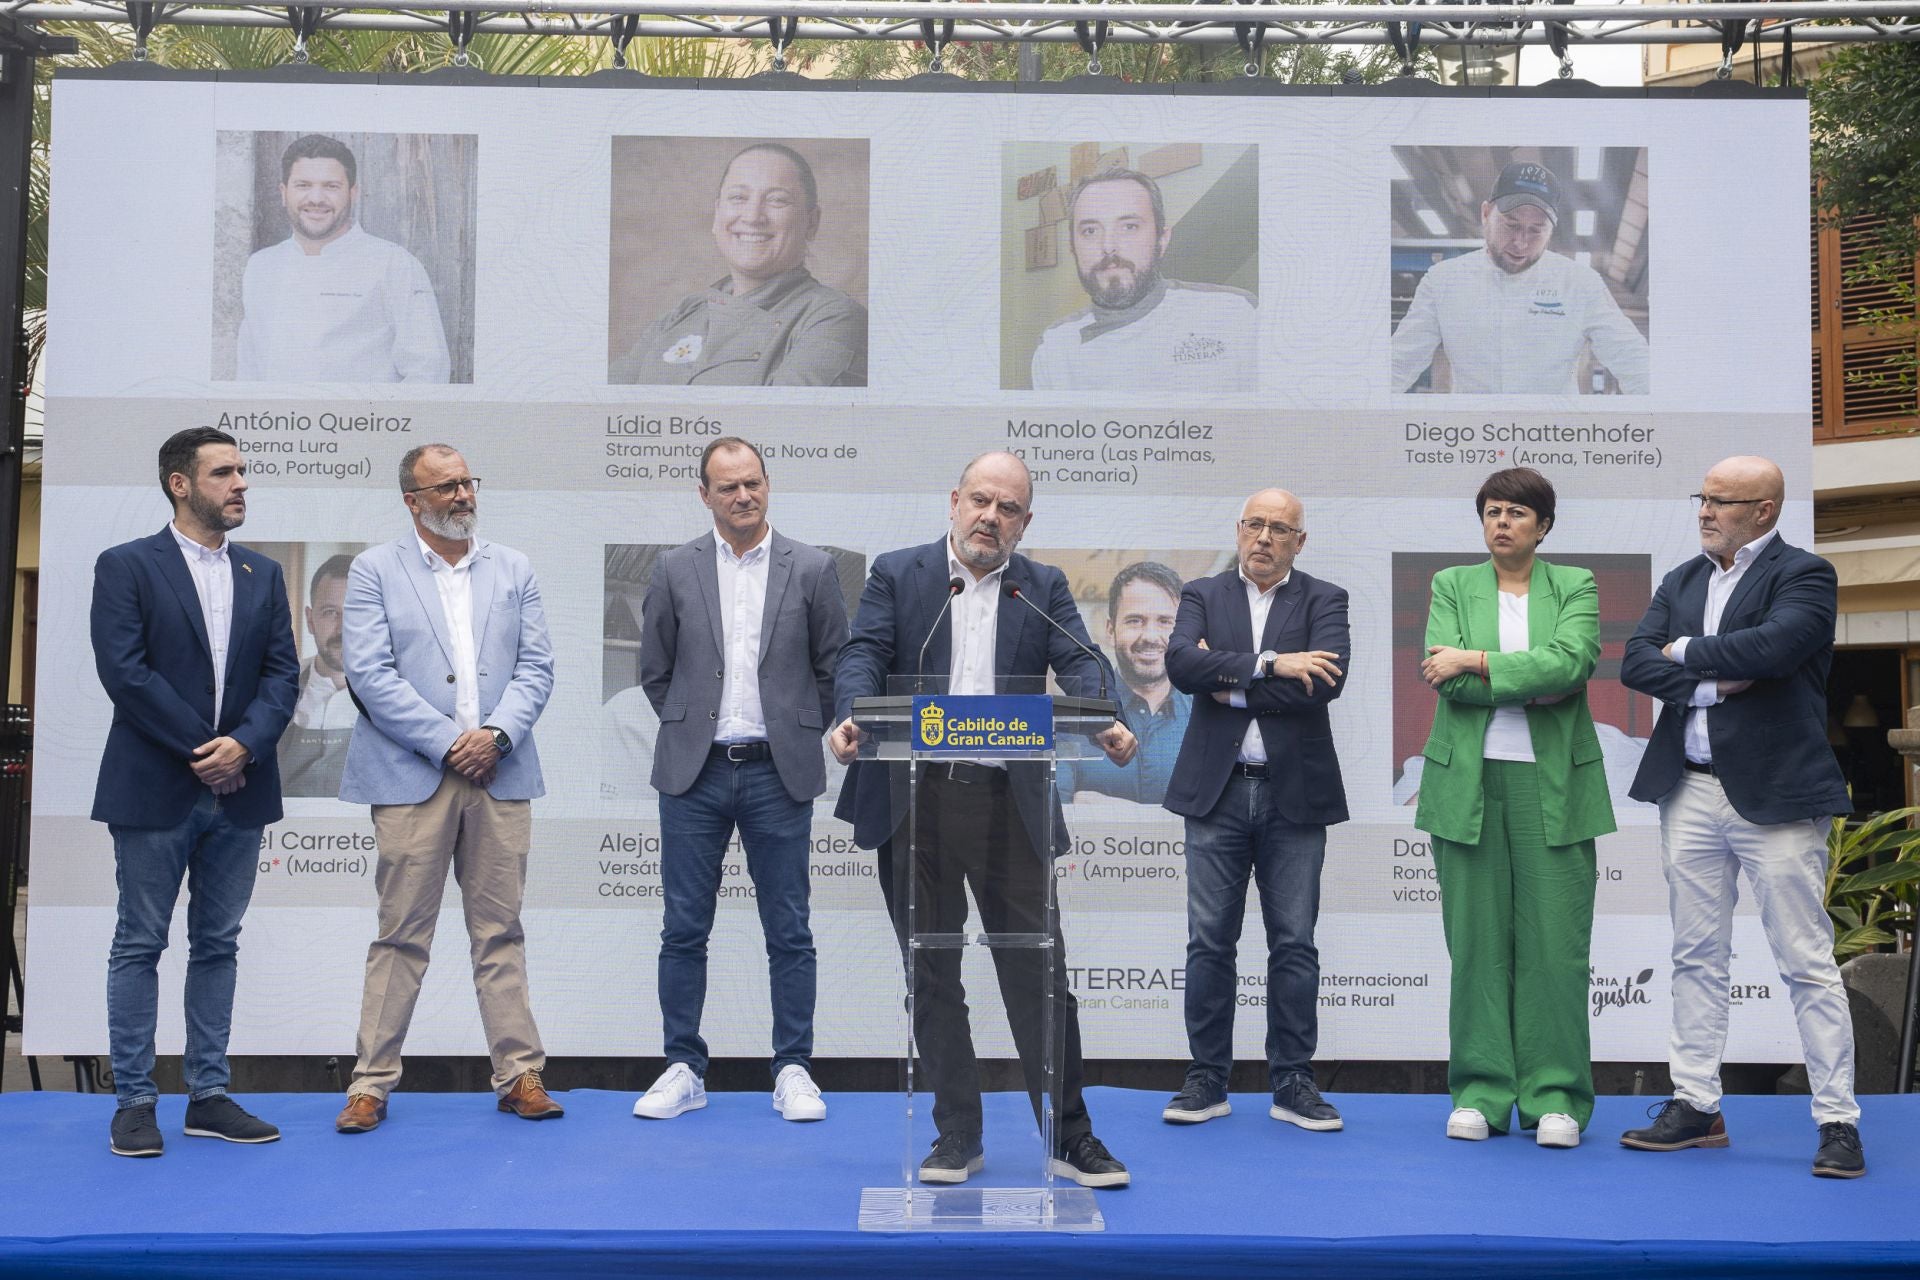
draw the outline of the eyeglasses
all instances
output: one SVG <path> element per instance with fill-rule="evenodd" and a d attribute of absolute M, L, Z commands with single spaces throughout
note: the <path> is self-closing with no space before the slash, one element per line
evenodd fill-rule
<path fill-rule="evenodd" d="M 1238 522 L 1240 528 L 1250 537 L 1258 539 L 1263 533 L 1270 532 L 1276 539 L 1304 533 L 1304 530 L 1277 521 L 1271 522 L 1256 518 L 1246 518 Z"/>
<path fill-rule="evenodd" d="M 1727 507 L 1742 505 L 1749 505 L 1767 501 L 1769 499 L 1728 499 L 1697 493 L 1688 495 L 1696 507 L 1711 511 L 1717 511 Z"/>
<path fill-rule="evenodd" d="M 404 490 L 405 493 L 418 493 L 431 492 L 444 499 L 451 499 L 463 488 L 473 491 L 477 496 L 477 491 L 482 482 L 479 477 L 469 477 L 438 484 L 418 487 Z"/>

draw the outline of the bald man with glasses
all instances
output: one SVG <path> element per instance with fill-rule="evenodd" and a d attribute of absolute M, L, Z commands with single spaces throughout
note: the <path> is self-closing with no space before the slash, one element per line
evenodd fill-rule
<path fill-rule="evenodd" d="M 1183 1088 L 1162 1111 L 1170 1123 L 1195 1124 L 1229 1114 L 1228 1081 L 1233 1062 L 1232 1028 L 1238 993 L 1237 949 L 1250 879 L 1256 884 L 1267 942 L 1266 1041 L 1273 1118 L 1312 1131 L 1339 1131 L 1343 1118 L 1316 1088 L 1311 1063 L 1317 1044 L 1318 955 L 1314 940 L 1327 826 L 1349 818 L 1328 706 L 1344 690 L 1351 652 L 1347 592 L 1294 567 L 1307 542 L 1303 504 L 1286 490 L 1267 489 L 1248 497 L 1236 524 L 1237 564 L 1226 572 L 1185 584 L 1164 662 L 1173 687 L 1193 696 L 1192 714 L 1166 791 L 1165 808 L 1184 817 L 1189 925 L 1184 1009 L 1191 1059 Z"/>
<path fill-rule="evenodd" d="M 1776 527 L 1785 495 L 1782 471 L 1765 457 L 1732 457 L 1713 466 L 1695 495 L 1702 552 L 1668 573 L 1625 651 L 1620 680 L 1663 704 L 1630 795 L 1660 805 L 1662 849 L 1673 929 L 1671 1074 L 1675 1091 L 1648 1126 L 1625 1132 L 1621 1144 L 1649 1152 L 1730 1145 L 1721 1104 L 1720 1070 L 1729 1022 L 1732 919 L 1742 874 L 1751 886 L 1766 937 L 1793 1006 L 1809 1077 L 1819 1142 L 1811 1172 L 1818 1177 L 1855 1178 L 1865 1173 L 1853 1086 L 1853 1039 L 1848 999 L 1832 954 L 1835 936 L 1823 902 L 1831 818 L 1853 811 L 1844 778 L 1826 736 L 1826 690 L 1837 612 L 1837 576 L 1830 563 L 1779 538 Z"/>

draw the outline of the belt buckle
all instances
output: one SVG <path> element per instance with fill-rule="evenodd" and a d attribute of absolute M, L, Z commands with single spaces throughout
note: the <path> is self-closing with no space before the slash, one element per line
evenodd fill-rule
<path fill-rule="evenodd" d="M 757 744 L 747 743 L 728 743 L 725 748 L 727 761 L 734 763 L 741 763 L 748 762 L 753 758 L 749 755 L 735 753 L 749 751 Z"/>

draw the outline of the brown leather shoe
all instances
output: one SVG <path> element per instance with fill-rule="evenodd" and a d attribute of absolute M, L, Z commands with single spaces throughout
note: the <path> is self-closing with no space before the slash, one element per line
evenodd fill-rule
<path fill-rule="evenodd" d="M 539 1070 L 529 1070 L 517 1079 L 509 1090 L 498 1102 L 498 1110 L 505 1112 L 511 1112 L 524 1119 L 535 1120 L 558 1118 L 564 1115 L 564 1108 L 548 1094 L 544 1088 Z"/>
<path fill-rule="evenodd" d="M 350 1134 L 368 1132 L 375 1128 L 386 1118 L 387 1105 L 384 1100 L 368 1093 L 353 1093 L 348 1096 L 347 1104 L 336 1118 L 335 1125 L 337 1132 Z"/>

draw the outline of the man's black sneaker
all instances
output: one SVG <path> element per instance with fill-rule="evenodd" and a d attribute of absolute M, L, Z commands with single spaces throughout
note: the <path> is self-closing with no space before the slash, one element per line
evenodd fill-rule
<path fill-rule="evenodd" d="M 112 1118 L 110 1134 L 110 1150 L 117 1155 L 131 1157 L 157 1157 L 163 1154 L 164 1146 L 162 1136 L 156 1122 L 154 1103 L 147 1103 L 117 1110 Z"/>
<path fill-rule="evenodd" d="M 924 1183 L 956 1184 L 965 1182 L 971 1173 L 980 1171 L 984 1163 L 983 1149 L 979 1137 L 974 1135 L 941 1134 L 934 1143 L 928 1155 L 923 1160 L 918 1172 L 918 1179 Z"/>
<path fill-rule="evenodd" d="M 1329 1131 L 1343 1129 L 1343 1121 L 1338 1111 L 1322 1097 L 1311 1077 L 1301 1072 L 1284 1078 L 1275 1090 L 1269 1113 L 1271 1117 L 1313 1131 Z"/>
<path fill-rule="evenodd" d="M 281 1136 L 278 1128 L 248 1113 L 226 1094 L 216 1094 L 200 1100 L 189 1101 L 186 1112 L 184 1131 L 188 1136 L 213 1137 L 236 1143 L 256 1144 L 277 1141 Z"/>
<path fill-rule="evenodd" d="M 1066 1140 L 1051 1164 L 1053 1175 L 1068 1178 L 1084 1187 L 1097 1188 L 1124 1187 L 1130 1185 L 1130 1174 L 1124 1165 L 1113 1157 L 1101 1141 L 1090 1132 L 1083 1132 Z"/>
<path fill-rule="evenodd" d="M 1648 1111 L 1654 1122 L 1651 1126 L 1627 1131 L 1620 1138 L 1621 1145 L 1635 1149 L 1655 1151 L 1672 1151 L 1691 1147 L 1724 1148 L 1730 1145 L 1723 1118 L 1718 1112 L 1710 1113 L 1699 1110 L 1676 1096 Z"/>
<path fill-rule="evenodd" d="M 1812 1166 L 1813 1176 L 1832 1178 L 1858 1178 L 1866 1172 L 1861 1140 L 1856 1125 L 1844 1122 L 1832 1122 L 1819 1125 L 1820 1144 Z"/>
<path fill-rule="evenodd" d="M 1207 1073 L 1196 1071 L 1188 1076 L 1181 1091 L 1172 1098 L 1163 1110 L 1163 1121 L 1179 1124 L 1195 1124 L 1230 1114 L 1231 1108 L 1224 1086 L 1215 1083 Z"/>

